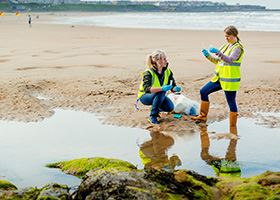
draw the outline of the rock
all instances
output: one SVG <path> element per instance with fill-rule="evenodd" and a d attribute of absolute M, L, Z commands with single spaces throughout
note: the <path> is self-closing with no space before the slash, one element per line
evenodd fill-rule
<path fill-rule="evenodd" d="M 222 196 L 226 199 L 238 200 L 241 199 L 280 199 L 280 173 L 278 172 L 270 172 L 268 171 L 260 175 L 249 178 L 225 178 L 219 181 L 216 186 L 219 188 L 222 193 Z"/>
<path fill-rule="evenodd" d="M 247 184 L 242 184 L 232 189 L 232 191 L 231 195 L 229 199 L 237 200 L 242 199 L 268 199 L 270 195 L 270 193 L 268 189 L 256 183 L 245 183 Z"/>
<path fill-rule="evenodd" d="M 168 188 L 168 192 L 176 194 L 180 194 L 191 199 L 213 199 L 213 193 L 209 186 L 203 182 L 198 180 L 193 176 L 185 170 L 177 170 L 173 173 L 168 172 L 161 170 L 156 170 L 152 169 L 147 171 L 146 170 L 145 178 L 146 178 L 153 181 L 158 183 Z M 205 176 L 203 179 L 207 179 Z"/>
<path fill-rule="evenodd" d="M 78 159 L 67 161 L 49 164 L 48 163 L 47 167 L 54 168 L 59 168 L 66 173 L 71 174 L 77 176 L 81 178 L 82 177 L 89 171 L 95 169 L 106 169 L 113 168 L 125 171 L 133 169 L 136 169 L 136 167 L 130 163 L 128 162 L 116 159 L 112 159 L 95 157 L 96 158 L 86 158 Z"/>
<path fill-rule="evenodd" d="M 16 191 L 8 191 L 0 190 L 0 199 L 3 200 L 20 200 L 21 198 Z"/>
<path fill-rule="evenodd" d="M 263 186 L 268 186 L 273 185 L 280 184 L 280 172 L 276 173 L 278 172 L 266 172 L 263 174 L 258 179 L 258 183 L 262 185 Z"/>
<path fill-rule="evenodd" d="M 184 171 L 178 173 L 184 174 L 188 178 L 177 181 L 173 173 L 159 170 L 150 169 L 145 171 L 139 170 L 122 171 L 112 168 L 109 170 L 102 169 L 98 170 L 93 170 L 87 173 L 77 191 L 72 197 L 77 200 L 88 199 L 213 199 L 213 193 L 208 185 L 195 179 L 195 178 Z"/>
<path fill-rule="evenodd" d="M 0 199 L 3 200 L 71 200 L 71 198 L 69 192 L 69 188 L 66 186 L 53 183 L 54 184 L 48 184 L 42 188 L 40 189 L 36 188 L 32 188 L 32 187 L 19 190 L 0 190 Z"/>
<path fill-rule="evenodd" d="M 60 185 L 55 183 L 51 184 L 48 184 L 46 185 L 42 188 L 40 193 L 37 199 L 38 200 L 43 200 L 47 199 L 54 200 L 68 200 L 72 199 L 70 197 L 69 190 L 68 186 L 64 185 Z"/>
<path fill-rule="evenodd" d="M 24 199 L 29 200 L 37 200 L 37 198 L 39 195 L 41 190 L 37 188 L 29 187 L 30 188 L 25 188 L 20 190 L 19 192 L 18 190 L 18 196 L 19 194 L 20 198 L 26 200 Z"/>
<path fill-rule="evenodd" d="M 85 199 L 140 199 L 138 200 L 147 199 L 154 199 L 155 194 L 159 189 L 152 183 L 144 179 L 144 173 L 136 171 L 124 172 L 112 169 L 108 171 L 102 169 L 95 171 L 89 172 L 86 177 L 82 182 L 77 191 L 74 195 L 74 199 L 80 200 Z"/>
<path fill-rule="evenodd" d="M 0 190 L 15 190 L 18 188 L 16 186 L 9 182 L 4 180 L 0 180 Z"/>

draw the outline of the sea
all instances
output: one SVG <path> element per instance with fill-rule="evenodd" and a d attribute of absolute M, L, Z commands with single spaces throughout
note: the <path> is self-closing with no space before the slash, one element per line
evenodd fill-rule
<path fill-rule="evenodd" d="M 199 30 L 222 30 L 229 25 L 235 25 L 239 30 L 248 31 L 257 31 L 280 32 L 280 11 L 262 11 L 258 12 L 182 12 L 178 13 L 174 12 L 132 12 L 126 12 L 102 13 L 85 15 L 61 16 L 54 18 L 53 23 L 59 24 L 80 25 L 99 26 L 106 27 L 129 28 L 158 29 Z"/>

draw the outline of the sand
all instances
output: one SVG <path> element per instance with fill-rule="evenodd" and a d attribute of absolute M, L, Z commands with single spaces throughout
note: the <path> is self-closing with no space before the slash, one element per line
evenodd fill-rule
<path fill-rule="evenodd" d="M 140 80 L 140 74 L 145 68 L 146 55 L 156 49 L 163 49 L 167 54 L 169 62 L 178 84 L 183 87 L 183 94 L 192 99 L 199 101 L 199 89 L 210 80 L 215 66 L 206 60 L 201 53 L 201 49 L 210 45 L 219 46 L 225 42 L 222 30 L 216 31 L 168 30 L 109 28 L 89 26 L 83 26 L 59 25 L 47 23 L 54 17 L 60 15 L 75 15 L 68 13 L 45 13 L 40 15 L 39 19 L 34 18 L 32 29 L 28 26 L 26 13 L 16 18 L 12 13 L 0 18 L 0 53 L 0 118 L 6 120 L 12 120 L 28 122 L 42 120 L 53 115 L 56 108 L 78 110 L 97 113 L 102 117 L 103 123 L 131 127 L 149 128 L 147 121 L 149 113 L 149 107 L 141 105 L 139 111 L 134 110 L 134 104 Z M 237 95 L 237 101 L 239 109 L 239 116 L 256 118 L 259 123 L 273 127 L 280 127 L 279 117 L 264 116 L 258 112 L 280 112 L 280 59 L 279 55 L 280 37 L 280 32 L 259 32 L 241 31 L 240 36 L 245 48 L 245 54 L 242 66 L 242 76 L 241 87 Z M 229 111 L 224 95 L 222 91 L 210 95 L 211 104 L 208 123 L 227 119 Z M 187 115 L 179 120 L 174 118 L 170 115 L 163 115 L 160 130 L 183 132 L 187 130 L 192 131 L 196 126 Z"/>

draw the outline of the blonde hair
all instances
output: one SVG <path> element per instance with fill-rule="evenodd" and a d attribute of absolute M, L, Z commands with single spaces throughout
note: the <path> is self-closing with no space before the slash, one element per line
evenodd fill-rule
<path fill-rule="evenodd" d="M 240 40 L 238 36 L 238 31 L 236 27 L 234 26 L 229 26 L 225 28 L 224 31 L 226 34 L 231 35 L 237 38 L 238 43 Z"/>
<path fill-rule="evenodd" d="M 155 50 L 154 52 L 147 56 L 147 59 L 146 64 L 148 68 L 153 68 L 154 65 L 156 68 L 156 61 L 160 60 L 162 58 L 166 57 L 166 55 L 164 51 L 160 50 Z"/>

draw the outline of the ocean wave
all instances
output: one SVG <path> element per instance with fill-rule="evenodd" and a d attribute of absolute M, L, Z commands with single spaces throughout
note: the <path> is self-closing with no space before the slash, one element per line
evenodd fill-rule
<path fill-rule="evenodd" d="M 62 24 L 85 25 L 89 25 L 110 27 L 131 28 L 146 28 L 165 29 L 169 29 L 212 30 L 220 30 L 229 25 L 236 25 L 240 30 L 259 31 L 273 31 L 280 32 L 280 12 L 218 12 L 188 13 L 110 13 L 101 15 L 89 16 L 84 16 L 60 17 L 55 19 L 53 23 Z"/>

